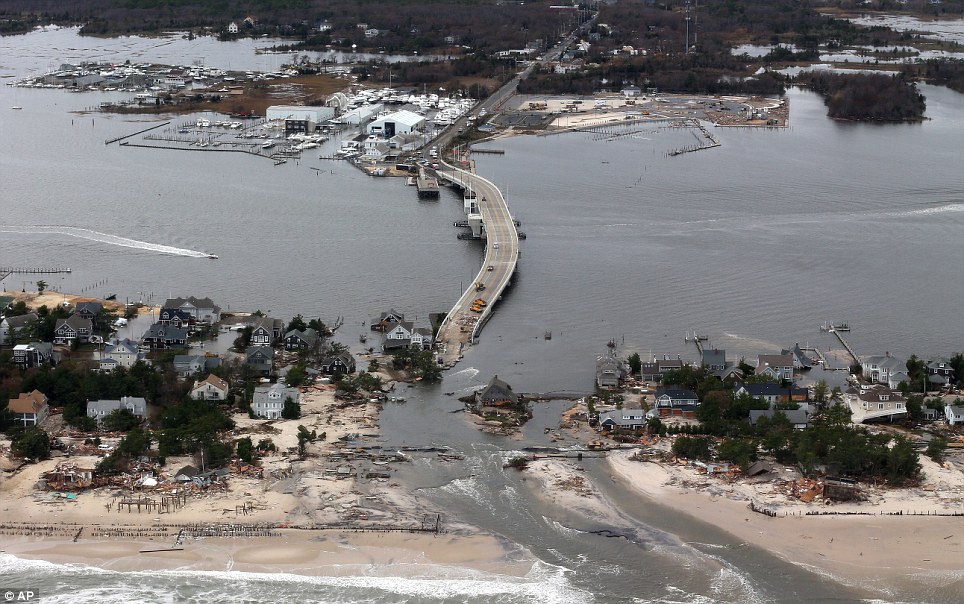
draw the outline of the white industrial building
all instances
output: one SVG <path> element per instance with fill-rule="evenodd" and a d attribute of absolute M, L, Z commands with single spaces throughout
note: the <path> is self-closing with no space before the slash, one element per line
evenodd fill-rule
<path fill-rule="evenodd" d="M 274 106 L 269 106 L 266 111 L 266 118 L 268 121 L 277 120 L 297 120 L 308 121 L 318 124 L 326 121 L 334 117 L 335 111 L 334 107 L 318 106 L 278 105 Z"/>
<path fill-rule="evenodd" d="M 402 110 L 383 117 L 371 122 L 366 129 L 368 133 L 382 136 L 386 138 L 391 138 L 398 134 L 410 134 L 423 128 L 425 123 L 425 118 L 417 113 L 405 110 Z"/>
<path fill-rule="evenodd" d="M 356 126 L 366 123 L 374 116 L 383 110 L 383 104 L 379 103 L 378 104 L 366 105 L 357 108 L 347 112 L 332 121 L 339 123 Z"/>

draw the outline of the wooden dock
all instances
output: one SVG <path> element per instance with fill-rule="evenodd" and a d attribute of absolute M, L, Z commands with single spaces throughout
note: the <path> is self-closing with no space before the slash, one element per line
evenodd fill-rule
<path fill-rule="evenodd" d="M 26 267 L 0 267 L 0 281 L 12 274 L 49 274 L 72 273 L 71 268 L 48 268 Z"/>
<path fill-rule="evenodd" d="M 860 359 L 855 351 L 844 338 L 843 338 L 838 330 L 831 327 L 828 331 L 837 337 L 837 338 L 854 360 L 856 363 L 860 363 Z"/>

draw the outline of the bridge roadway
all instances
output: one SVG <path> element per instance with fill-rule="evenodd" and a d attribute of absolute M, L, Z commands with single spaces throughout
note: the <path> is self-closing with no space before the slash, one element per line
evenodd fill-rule
<path fill-rule="evenodd" d="M 481 216 L 486 244 L 483 264 L 478 274 L 450 311 L 443 322 L 436 337 L 438 356 L 444 366 L 451 366 L 457 361 L 466 345 L 473 342 L 484 324 L 490 317 L 496 303 L 508 285 L 514 273 L 519 255 L 519 240 L 516 228 L 503 195 L 499 189 L 487 179 L 470 172 L 445 164 L 438 171 L 439 177 L 457 184 L 474 192 Z M 475 299 L 482 299 L 487 303 L 479 314 L 470 309 Z M 476 283 L 481 283 L 485 289 L 477 290 Z"/>

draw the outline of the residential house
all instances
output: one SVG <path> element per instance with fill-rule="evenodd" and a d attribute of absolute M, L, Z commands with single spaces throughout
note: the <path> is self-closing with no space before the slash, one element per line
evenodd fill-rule
<path fill-rule="evenodd" d="M 641 379 L 644 381 L 652 381 L 657 382 L 662 380 L 664 374 L 669 371 L 679 370 L 683 367 L 683 363 L 679 357 L 676 359 L 655 359 L 651 362 L 642 363 L 641 368 Z"/>
<path fill-rule="evenodd" d="M 690 417 L 695 417 L 696 411 L 699 405 L 699 401 L 697 395 L 688 389 L 676 388 L 658 388 L 655 393 L 655 408 L 661 417 L 675 416 Z"/>
<path fill-rule="evenodd" d="M 80 302 L 76 306 L 73 314 L 77 315 L 83 318 L 88 319 L 92 322 L 96 322 L 97 318 L 103 310 L 103 305 L 99 302 L 89 301 L 87 302 Z"/>
<path fill-rule="evenodd" d="M 245 352 L 245 364 L 250 366 L 257 372 L 263 375 L 268 375 L 273 371 L 274 351 L 271 347 L 265 346 L 249 346 Z"/>
<path fill-rule="evenodd" d="M 57 319 L 54 334 L 54 343 L 63 344 L 69 344 L 76 340 L 83 343 L 89 341 L 93 331 L 93 325 L 92 321 L 74 314 L 65 319 Z"/>
<path fill-rule="evenodd" d="M 88 401 L 87 406 L 87 416 L 97 419 L 98 424 L 102 422 L 104 417 L 114 411 L 121 409 L 126 409 L 141 420 L 146 419 L 147 415 L 147 403 L 145 399 L 140 397 L 128 397 L 124 396 L 119 400 L 106 400 Z"/>
<path fill-rule="evenodd" d="M 237 34 L 239 29 L 238 25 L 236 22 L 232 22 L 228 24 L 227 28 L 227 32 L 230 34 Z"/>
<path fill-rule="evenodd" d="M 792 401 L 799 403 L 806 403 L 809 398 L 809 393 L 808 389 L 794 386 L 784 387 L 782 385 L 773 383 L 749 383 L 745 384 L 741 383 L 734 387 L 733 394 L 734 398 L 745 395 L 757 399 L 761 399 L 772 406 L 778 403 L 784 403 Z"/>
<path fill-rule="evenodd" d="M 755 426 L 761 417 L 773 418 L 777 413 L 781 413 L 788 419 L 795 429 L 802 430 L 808 427 L 809 421 L 809 415 L 804 409 L 794 410 L 777 410 L 772 408 L 768 410 L 750 410 L 749 415 L 750 424 Z"/>
<path fill-rule="evenodd" d="M 953 425 L 959 425 L 964 424 L 964 406 L 945 405 L 945 417 L 948 424 Z"/>
<path fill-rule="evenodd" d="M 378 29 L 374 28 L 367 28 L 364 33 L 366 38 L 370 39 L 373 38 L 377 37 L 380 33 Z"/>
<path fill-rule="evenodd" d="M 614 354 L 608 354 L 597 357 L 596 364 L 596 382 L 598 388 L 614 388 L 619 386 L 619 381 L 626 376 L 626 370 L 622 362 L 616 358 Z"/>
<path fill-rule="evenodd" d="M 115 340 L 105 346 L 100 359 L 100 369 L 103 371 L 108 371 L 118 367 L 123 367 L 130 368 L 139 361 L 147 363 L 146 354 L 139 350 L 137 343 L 127 338 L 120 340 Z"/>
<path fill-rule="evenodd" d="M 202 380 L 195 381 L 194 385 L 190 393 L 191 398 L 196 400 L 219 401 L 223 401 L 227 399 L 229 388 L 228 383 L 214 374 L 211 374 Z"/>
<path fill-rule="evenodd" d="M 267 317 L 260 317 L 252 325 L 250 344 L 254 346 L 272 346 L 276 340 L 279 340 L 282 336 L 284 328 L 284 322 L 280 319 L 275 319 Z"/>
<path fill-rule="evenodd" d="M 142 345 L 147 347 L 152 350 L 187 348 L 188 331 L 184 329 L 171 326 L 166 326 L 160 323 L 154 323 L 142 337 L 141 340 Z"/>
<path fill-rule="evenodd" d="M 320 345 L 321 338 L 316 330 L 312 328 L 302 330 L 292 330 L 286 333 L 284 337 L 284 348 L 289 351 L 294 350 L 317 351 Z"/>
<path fill-rule="evenodd" d="M 702 365 L 707 368 L 710 372 L 723 371 L 727 366 L 725 350 L 715 349 L 704 349 L 702 355 Z"/>
<path fill-rule="evenodd" d="M 726 385 L 731 386 L 743 380 L 744 376 L 743 371 L 738 367 L 733 366 L 720 370 L 714 371 L 713 375 L 723 381 Z"/>
<path fill-rule="evenodd" d="M 14 422 L 25 427 L 29 425 L 36 426 L 42 423 L 49 414 L 48 398 L 44 394 L 37 390 L 27 393 L 20 393 L 16 399 L 10 399 L 7 406 L 8 410 L 12 413 Z"/>
<path fill-rule="evenodd" d="M 877 420 L 887 419 L 890 421 L 907 415 L 906 398 L 898 392 L 891 389 L 884 384 L 869 385 L 865 383 L 856 388 L 850 388 L 845 395 L 845 400 L 852 412 L 851 421 L 856 424 Z"/>
<path fill-rule="evenodd" d="M 425 328 L 414 328 L 413 322 L 407 321 L 402 321 L 397 323 L 389 323 L 384 328 L 384 333 L 383 350 L 388 351 L 399 348 L 416 347 L 422 349 L 427 349 L 431 347 L 433 337 L 431 331 Z"/>
<path fill-rule="evenodd" d="M 330 356 L 324 359 L 321 365 L 321 370 L 323 374 L 331 375 L 336 373 L 345 374 L 355 373 L 356 367 L 355 358 L 348 352 L 343 352 L 338 354 Z"/>
<path fill-rule="evenodd" d="M 928 380 L 930 384 L 940 388 L 954 384 L 956 379 L 953 367 L 950 364 L 949 360 L 943 357 L 939 357 L 932 360 L 927 363 Z"/>
<path fill-rule="evenodd" d="M 158 322 L 167 326 L 172 326 L 190 331 L 196 327 L 197 323 L 196 318 L 188 311 L 177 308 L 163 308 L 158 315 Z"/>
<path fill-rule="evenodd" d="M 220 315 L 221 309 L 208 298 L 198 298 L 191 296 L 186 298 L 173 298 L 166 300 L 162 307 L 162 312 L 166 309 L 183 310 L 193 317 L 197 323 L 215 323 L 220 321 Z"/>
<path fill-rule="evenodd" d="M 56 364 L 56 360 L 54 358 L 53 347 L 51 343 L 39 342 L 31 342 L 28 344 L 23 344 L 15 345 L 13 349 L 13 362 L 19 367 L 23 369 L 38 367 L 47 363 Z"/>
<path fill-rule="evenodd" d="M 205 373 L 221 366 L 222 362 L 220 356 L 197 355 L 176 355 L 173 360 L 173 364 L 178 376 L 184 378 L 201 373 Z"/>
<path fill-rule="evenodd" d="M 641 409 L 623 409 L 600 412 L 599 417 L 599 428 L 606 431 L 619 430 L 640 430 L 645 428 L 647 420 L 645 412 Z"/>
<path fill-rule="evenodd" d="M 640 96 L 642 92 L 640 88 L 636 86 L 629 86 L 620 90 L 624 98 L 629 99 L 634 99 Z"/>
<path fill-rule="evenodd" d="M 780 355 L 758 355 L 758 363 L 755 371 L 756 375 L 766 375 L 779 380 L 793 381 L 794 363 L 792 355 L 788 354 L 782 354 Z"/>
<path fill-rule="evenodd" d="M 794 347 L 788 350 L 786 349 L 782 350 L 781 355 L 792 355 L 794 369 L 799 370 L 810 370 L 815 363 L 812 358 L 801 349 L 798 343 L 795 343 Z"/>
<path fill-rule="evenodd" d="M 476 393 L 476 403 L 480 406 L 497 407 L 501 406 L 518 404 L 519 398 L 517 394 L 512 391 L 511 386 L 494 375 L 487 386 Z"/>
<path fill-rule="evenodd" d="M 256 416 L 272 419 L 280 419 L 285 401 L 289 399 L 296 403 L 299 401 L 299 390 L 296 388 L 289 388 L 280 383 L 276 383 L 269 386 L 259 386 L 255 388 L 253 395 L 251 409 Z"/>
<path fill-rule="evenodd" d="M 327 21 L 322 21 L 317 28 L 319 32 L 327 32 L 333 30 L 333 24 Z"/>
<path fill-rule="evenodd" d="M 881 383 L 892 389 L 897 388 L 900 382 L 909 380 L 906 369 L 906 362 L 890 355 L 889 352 L 884 355 L 869 356 L 861 359 L 862 378 L 871 383 Z"/>
<path fill-rule="evenodd" d="M 392 309 L 383 313 L 376 319 L 371 322 L 371 331 L 384 331 L 387 326 L 391 324 L 402 323 L 404 320 L 404 315 Z"/>
<path fill-rule="evenodd" d="M 0 322 L 0 345 L 6 345 L 14 343 L 17 338 L 22 336 L 26 330 L 30 328 L 34 322 L 38 320 L 38 315 L 32 312 L 21 315 L 4 317 Z"/>

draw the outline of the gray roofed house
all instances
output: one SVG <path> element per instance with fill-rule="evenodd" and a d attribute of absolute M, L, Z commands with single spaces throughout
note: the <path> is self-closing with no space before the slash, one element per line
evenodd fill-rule
<path fill-rule="evenodd" d="M 255 370 L 263 375 L 267 375 L 271 373 L 273 369 L 274 351 L 271 347 L 265 346 L 249 346 L 245 352 L 245 364 L 252 366 Z"/>
<path fill-rule="evenodd" d="M 857 388 L 849 388 L 845 395 L 845 399 L 851 410 L 851 421 L 856 424 L 863 423 L 869 421 L 886 419 L 890 421 L 907 415 L 907 400 L 901 393 L 892 390 L 884 384 L 878 384 L 872 385 L 862 384 Z"/>
<path fill-rule="evenodd" d="M 284 346 L 286 350 L 316 350 L 319 346 L 321 339 L 317 331 L 311 327 L 304 330 L 292 330 L 286 333 L 284 337 Z"/>
<path fill-rule="evenodd" d="M 187 348 L 188 331 L 184 329 L 159 323 L 153 323 L 142 337 L 141 341 L 144 345 L 153 350 L 158 349 Z"/>
<path fill-rule="evenodd" d="M 121 366 L 129 368 L 138 362 L 142 362 L 149 363 L 145 353 L 139 351 L 137 343 L 127 338 L 121 340 L 116 340 L 106 345 L 101 355 L 100 362 L 100 370 L 110 370 L 116 367 Z"/>
<path fill-rule="evenodd" d="M 646 412 L 641 409 L 623 409 L 600 412 L 599 417 L 599 427 L 605 430 L 622 429 L 633 430 L 637 430 L 645 428 L 647 423 Z"/>
<path fill-rule="evenodd" d="M 35 367 L 48 363 L 56 363 L 53 351 L 53 347 L 51 343 L 39 342 L 34 341 L 27 344 L 15 345 L 13 349 L 13 363 L 24 369 Z"/>
<path fill-rule="evenodd" d="M 96 419 L 98 423 L 102 422 L 104 417 L 114 411 L 120 409 L 127 409 L 134 415 L 142 419 L 146 419 L 147 415 L 147 403 L 145 399 L 140 397 L 123 397 L 119 400 L 106 400 L 88 401 L 87 406 L 87 415 Z"/>
<path fill-rule="evenodd" d="M 802 388 L 794 386 L 788 387 L 773 383 L 747 383 L 745 384 L 739 384 L 734 387 L 733 394 L 735 397 L 745 395 L 755 398 L 760 398 L 769 403 L 785 402 L 789 401 L 806 402 L 809 397 L 809 392 L 806 388 Z"/>
<path fill-rule="evenodd" d="M 724 370 L 727 367 L 725 350 L 715 349 L 704 349 L 702 356 L 702 365 L 712 372 Z"/>
<path fill-rule="evenodd" d="M 321 364 L 321 369 L 322 373 L 330 375 L 336 373 L 346 374 L 355 372 L 356 368 L 355 358 L 347 351 L 339 354 L 326 357 Z"/>
<path fill-rule="evenodd" d="M 658 388 L 655 393 L 655 408 L 658 412 L 660 416 L 674 416 L 693 417 L 699 405 L 699 400 L 697 395 L 693 392 L 687 389 L 679 388 Z"/>
<path fill-rule="evenodd" d="M 299 402 L 300 391 L 296 388 L 289 388 L 280 383 L 276 383 L 269 386 L 258 386 L 254 390 L 251 407 L 254 414 L 260 417 L 264 417 L 270 419 L 280 419 L 285 401 L 290 398 L 295 403 Z"/>
<path fill-rule="evenodd" d="M 103 305 L 99 302 L 90 301 L 86 302 L 79 302 L 75 308 L 74 314 L 87 319 L 94 321 L 99 314 L 103 311 Z"/>
<path fill-rule="evenodd" d="M 758 375 L 766 374 L 777 379 L 786 380 L 793 380 L 794 361 L 792 355 L 788 354 L 781 355 L 759 355 L 758 362 L 755 372 Z"/>
<path fill-rule="evenodd" d="M 217 356 L 197 355 L 176 355 L 173 360 L 174 367 L 179 377 L 188 377 L 199 372 L 208 372 L 215 368 L 220 367 L 222 363 L 221 358 Z"/>
<path fill-rule="evenodd" d="M 57 319 L 54 333 L 54 343 L 66 344 L 78 340 L 81 342 L 87 342 L 92 334 L 93 330 L 93 324 L 91 320 L 75 314 L 65 319 Z"/>
<path fill-rule="evenodd" d="M 12 341 L 16 335 L 14 332 L 18 332 L 28 327 L 34 322 L 38 320 L 38 314 L 31 312 L 21 315 L 5 317 L 0 321 L 0 345 L 8 344 L 8 338 Z"/>
<path fill-rule="evenodd" d="M 596 362 L 596 379 L 597 387 L 602 388 L 609 388 L 618 387 L 620 380 L 625 377 L 626 371 L 623 363 L 613 355 L 598 356 Z"/>
<path fill-rule="evenodd" d="M 862 377 L 866 380 L 872 383 L 882 383 L 893 389 L 897 387 L 901 381 L 907 381 L 906 362 L 887 353 L 884 355 L 874 355 L 861 358 L 861 363 Z"/>
<path fill-rule="evenodd" d="M 964 424 L 964 406 L 946 405 L 945 408 L 945 418 L 948 424 L 953 425 L 957 425 Z"/>
<path fill-rule="evenodd" d="M 252 325 L 251 340 L 250 338 L 251 345 L 258 346 L 269 346 L 273 345 L 275 341 L 281 338 L 284 328 L 284 322 L 280 319 L 276 319 L 268 317 L 256 318 Z"/>
<path fill-rule="evenodd" d="M 795 343 L 794 347 L 788 350 L 784 349 L 781 354 L 785 355 L 789 355 L 793 358 L 794 369 L 809 370 L 815 364 L 812 358 L 808 355 L 800 348 L 799 343 Z"/>
<path fill-rule="evenodd" d="M 371 324 L 371 331 L 383 331 L 386 326 L 391 323 L 402 323 L 405 319 L 404 314 L 398 312 L 391 308 L 389 311 L 381 313 L 381 314 L 378 318 L 373 320 Z"/>
<path fill-rule="evenodd" d="M 809 416 L 806 411 L 801 409 L 795 410 L 782 410 L 770 409 L 768 410 L 750 410 L 749 415 L 749 420 L 750 424 L 755 426 L 761 417 L 773 418 L 778 413 L 784 414 L 796 430 L 803 430 L 808 426 L 809 420 Z"/>
<path fill-rule="evenodd" d="M 497 406 L 509 404 L 517 404 L 519 399 L 517 394 L 512 391 L 511 386 L 494 375 L 487 386 L 476 393 L 476 402 L 481 405 L 486 406 Z"/>
<path fill-rule="evenodd" d="M 926 367 L 929 375 L 928 379 L 930 383 L 940 386 L 946 386 L 954 383 L 955 379 L 955 372 L 948 359 L 942 357 L 938 357 L 928 362 Z"/>
<path fill-rule="evenodd" d="M 220 321 L 220 313 L 221 309 L 208 298 L 198 298 L 192 296 L 185 298 L 172 298 L 165 301 L 161 309 L 178 309 L 186 311 L 199 322 L 207 322 L 214 323 Z"/>

